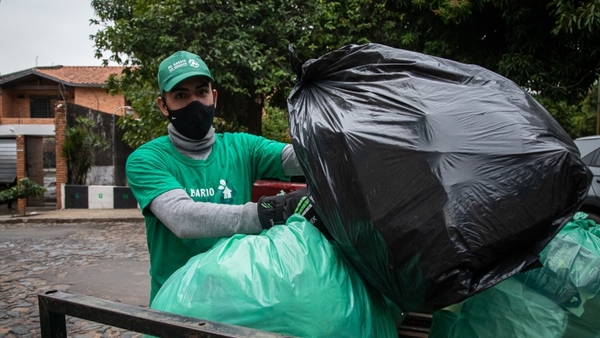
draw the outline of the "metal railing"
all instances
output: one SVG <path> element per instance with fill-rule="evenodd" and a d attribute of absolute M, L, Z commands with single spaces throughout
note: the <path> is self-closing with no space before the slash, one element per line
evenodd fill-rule
<path fill-rule="evenodd" d="M 429 334 L 432 323 L 432 315 L 425 313 L 409 313 L 402 323 L 398 328 L 398 338 L 427 338 Z"/>
<path fill-rule="evenodd" d="M 67 338 L 66 316 L 71 316 L 139 333 L 147 334 L 159 337 L 254 337 L 259 338 L 290 337 L 283 335 L 232 325 L 224 324 L 150 309 L 101 299 L 94 297 L 58 291 L 50 291 L 38 295 L 41 332 L 42 338 Z"/>

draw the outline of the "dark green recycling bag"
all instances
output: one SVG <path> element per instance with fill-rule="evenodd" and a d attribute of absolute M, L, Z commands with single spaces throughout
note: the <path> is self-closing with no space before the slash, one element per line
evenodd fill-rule
<path fill-rule="evenodd" d="M 559 233 L 540 254 L 540 260 L 543 264 L 543 268 L 533 270 L 526 273 L 517 275 L 524 284 L 549 298 L 566 310 L 568 317 L 568 323 L 564 337 L 600 337 L 600 226 L 590 219 L 583 213 L 576 213 L 572 222 L 567 223 Z"/>
<path fill-rule="evenodd" d="M 513 277 L 506 280 L 474 296 L 459 304 L 445 308 L 434 313 L 429 337 L 476 338 L 488 337 L 501 338 L 562 338 L 566 329 L 567 315 L 558 305 L 546 297 L 530 290 Z"/>
<path fill-rule="evenodd" d="M 559 233 L 540 254 L 540 261 L 544 264 L 542 268 L 533 270 L 523 274 L 519 274 L 518 278 L 528 286 L 548 297 L 577 316 L 582 316 L 585 304 L 590 301 L 600 304 L 600 300 L 597 296 L 600 291 L 600 227 L 582 213 L 577 213 L 572 222 L 567 223 Z"/>
<path fill-rule="evenodd" d="M 367 288 L 353 269 L 343 258 L 339 251 L 315 228 L 301 216 L 293 215 L 284 226 L 276 226 L 258 235 L 237 235 L 221 241 L 210 250 L 192 258 L 166 281 L 151 304 L 153 309 L 214 321 L 302 337 L 398 337 L 394 321 L 399 311 L 378 292 Z"/>
<path fill-rule="evenodd" d="M 518 274 L 499 284 L 456 305 L 448 307 L 434 313 L 430 337 L 557 337 L 600 338 L 600 227 L 581 212 L 575 214 L 572 221 L 568 222 L 540 254 L 540 260 L 542 267 Z"/>

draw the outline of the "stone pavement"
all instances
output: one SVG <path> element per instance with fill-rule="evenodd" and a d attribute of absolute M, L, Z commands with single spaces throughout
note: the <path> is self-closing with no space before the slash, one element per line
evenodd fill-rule
<path fill-rule="evenodd" d="M 83 209 L 57 210 L 50 208 L 35 208 L 27 207 L 28 216 L 14 216 L 4 210 L 0 214 L 0 338 L 27 337 L 39 337 L 40 333 L 37 295 L 50 290 L 57 290 L 86 295 L 143 307 L 147 306 L 149 293 L 148 256 L 145 239 L 145 228 L 140 211 L 136 209 L 92 210 Z M 77 318 L 67 317 L 67 331 L 69 337 L 139 337 L 139 334 Z M 6 209 L 6 205 L 0 205 L 0 209 Z"/>

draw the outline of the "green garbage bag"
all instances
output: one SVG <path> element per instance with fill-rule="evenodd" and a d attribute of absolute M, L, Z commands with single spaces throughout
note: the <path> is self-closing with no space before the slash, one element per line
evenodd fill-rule
<path fill-rule="evenodd" d="M 258 235 L 237 235 L 221 241 L 210 250 L 192 258 L 166 281 L 151 304 L 151 308 L 159 310 L 203 319 L 301 337 L 397 337 L 394 319 L 400 315 L 399 310 L 374 289 L 367 288 L 358 275 L 344 259 L 337 247 L 329 242 L 322 234 L 301 216 L 295 215 L 290 218 L 285 226 L 276 226 Z"/>
<path fill-rule="evenodd" d="M 571 313 L 569 313 L 566 331 L 564 337 L 591 338 L 600 338 L 600 321 L 598 315 L 600 314 L 600 310 L 597 298 L 595 301 L 587 301 L 583 306 L 584 310 L 581 316 L 577 316 Z"/>
<path fill-rule="evenodd" d="M 567 223 L 556 236 L 544 249 L 540 254 L 540 260 L 544 267 L 530 271 L 519 276 L 527 285 L 552 299 L 557 303 L 577 316 L 581 316 L 584 311 L 584 304 L 591 299 L 600 300 L 597 296 L 600 291 L 600 227 L 593 221 L 587 218 L 585 214 L 580 212 L 574 215 L 573 221 Z"/>
<path fill-rule="evenodd" d="M 600 227 L 584 213 L 580 212 L 575 214 L 572 221 L 567 223 L 556 236 L 540 254 L 540 260 L 543 264 L 543 268 L 532 270 L 526 273 L 517 275 L 528 286 L 551 299 L 568 312 L 568 323 L 565 337 L 600 337 L 600 277 Z"/>
<path fill-rule="evenodd" d="M 562 338 L 566 329 L 567 321 L 567 315 L 564 310 L 550 299 L 528 288 L 516 279 L 512 277 L 470 298 L 459 304 L 434 312 L 429 337 L 476 338 L 486 337 L 503 338 Z"/>
<path fill-rule="evenodd" d="M 565 225 L 540 254 L 540 260 L 542 267 L 518 274 L 506 281 L 468 299 L 462 303 L 434 313 L 430 337 L 563 337 L 600 338 L 600 298 L 598 294 L 600 290 L 600 227 L 583 213 L 576 213 L 571 221 Z"/>

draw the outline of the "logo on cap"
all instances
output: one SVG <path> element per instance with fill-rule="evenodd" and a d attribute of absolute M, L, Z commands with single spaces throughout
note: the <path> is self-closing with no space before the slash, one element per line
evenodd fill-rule
<path fill-rule="evenodd" d="M 182 67 L 189 66 L 187 65 L 194 67 L 194 68 L 198 68 L 199 66 L 198 62 L 192 59 L 189 59 L 189 61 L 184 60 L 180 60 L 175 62 L 171 65 L 168 66 L 168 69 L 170 73 L 171 73 L 177 69 Z"/>
<path fill-rule="evenodd" d="M 158 73 L 158 79 L 159 89 L 162 91 L 167 91 L 172 90 L 173 86 L 191 76 L 203 76 L 209 78 L 211 82 L 215 82 L 212 77 L 208 68 L 201 58 L 195 54 L 184 51 L 178 51 L 161 62 Z"/>
<path fill-rule="evenodd" d="M 188 61 L 190 66 L 196 68 L 198 68 L 200 66 L 198 62 L 197 61 L 193 59 L 189 59 L 189 61 Z"/>

